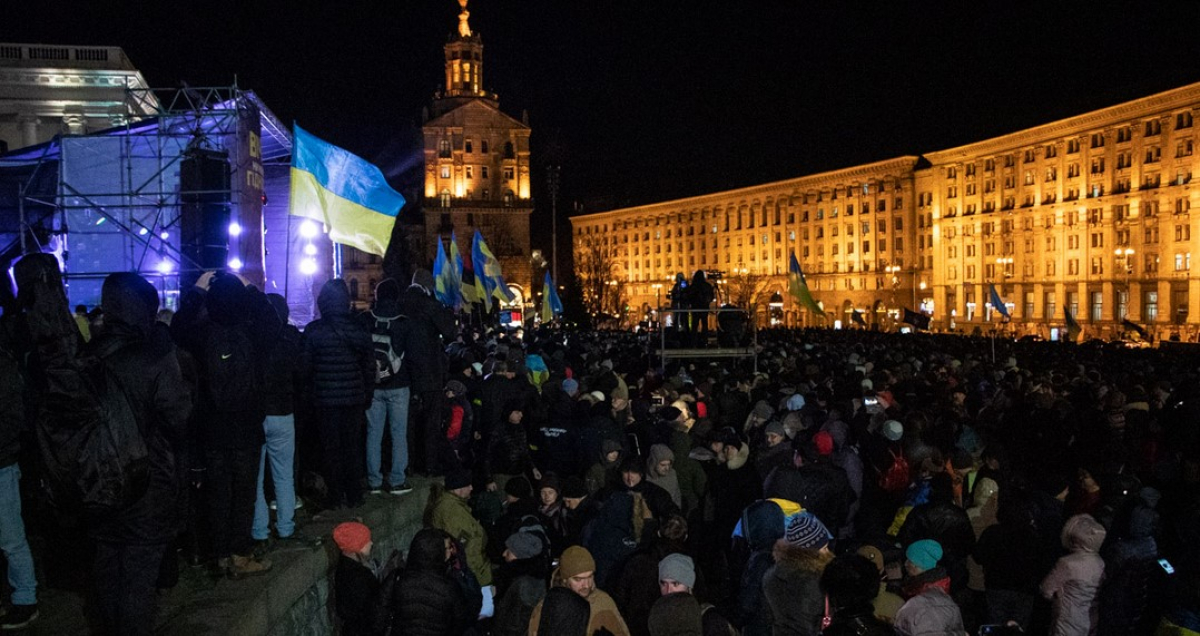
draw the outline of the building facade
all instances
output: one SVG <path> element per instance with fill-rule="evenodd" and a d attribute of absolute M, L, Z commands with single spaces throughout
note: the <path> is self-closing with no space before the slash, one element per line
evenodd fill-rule
<path fill-rule="evenodd" d="M 453 231 L 464 259 L 469 258 L 473 233 L 478 229 L 501 264 L 507 282 L 520 294 L 519 303 L 529 300 L 531 289 L 530 217 L 532 210 L 529 142 L 531 130 L 524 116 L 520 121 L 500 111 L 498 95 L 484 89 L 483 44 L 479 34 L 470 31 L 464 0 L 459 2 L 464 6 L 458 30 L 445 45 L 445 89 L 434 97 L 429 119 L 423 124 L 425 181 L 423 202 L 425 245 L 430 261 L 435 257 L 439 240 L 448 242 Z"/>
<path fill-rule="evenodd" d="M 145 80 L 120 47 L 99 47 L 6 43 L 0 43 L 0 153 L 43 143 L 59 135 L 80 135 L 127 124 L 131 121 L 155 115 L 159 109 L 156 97 L 149 91 Z"/>
<path fill-rule="evenodd" d="M 974 330 L 1000 327 L 1001 315 L 990 306 L 990 288 L 994 285 L 1012 319 L 1003 329 L 1048 337 L 1065 325 L 1068 310 L 1089 337 L 1116 337 L 1130 320 L 1161 337 L 1196 338 L 1200 324 L 1200 277 L 1191 266 L 1191 255 L 1200 246 L 1193 241 L 1191 212 L 1200 202 L 1192 177 L 1199 167 L 1195 121 L 1200 114 L 1200 84 L 1195 84 L 970 145 L 708 195 L 572 218 L 576 262 L 605 261 L 609 268 L 577 273 L 582 280 L 602 276 L 624 292 L 630 320 L 663 303 L 676 275 L 706 269 L 723 280 L 729 298 L 748 283 L 763 317 L 787 324 L 849 324 L 854 309 L 880 327 L 892 327 L 905 307 L 931 314 L 934 329 Z M 828 315 L 822 319 L 807 315 L 786 296 L 788 257 L 795 252 L 813 294 Z"/>

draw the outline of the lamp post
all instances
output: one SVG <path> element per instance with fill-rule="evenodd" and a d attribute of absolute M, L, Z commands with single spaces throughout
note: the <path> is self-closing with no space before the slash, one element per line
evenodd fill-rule
<path fill-rule="evenodd" d="M 1129 280 L 1132 273 L 1132 257 L 1135 253 L 1135 249 L 1128 247 L 1117 248 L 1114 253 L 1118 258 L 1122 259 L 1124 279 L 1123 283 L 1124 302 L 1119 303 L 1119 313 L 1117 320 L 1123 320 L 1127 317 L 1130 291 L 1130 285 Z"/>

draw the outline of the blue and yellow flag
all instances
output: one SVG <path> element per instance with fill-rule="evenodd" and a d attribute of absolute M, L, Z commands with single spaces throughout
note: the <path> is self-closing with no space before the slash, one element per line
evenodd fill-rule
<path fill-rule="evenodd" d="M 513 302 L 515 298 L 504 281 L 499 263 L 479 231 L 475 230 L 472 246 L 472 258 L 477 286 L 481 285 L 484 293 L 486 307 L 490 312 L 490 299 L 494 297 L 507 302 Z"/>
<path fill-rule="evenodd" d="M 1067 340 L 1072 343 L 1077 342 L 1078 338 L 1082 331 L 1082 329 L 1080 325 L 1072 315 L 1068 306 L 1064 304 L 1064 314 L 1066 322 L 1067 334 Z"/>
<path fill-rule="evenodd" d="M 556 316 L 563 314 L 563 306 L 561 300 L 558 295 L 552 278 L 548 270 L 544 277 L 544 285 L 543 289 L 541 318 L 543 323 L 550 323 Z"/>
<path fill-rule="evenodd" d="M 990 291 L 989 292 L 991 306 L 1002 315 L 1006 321 L 1011 319 L 1007 306 L 1001 298 L 994 284 L 989 284 Z"/>
<path fill-rule="evenodd" d="M 799 304 L 818 316 L 824 316 L 824 312 L 813 298 L 807 286 L 806 281 L 794 252 L 790 255 L 789 282 L 789 293 L 797 300 Z"/>
<path fill-rule="evenodd" d="M 458 307 L 460 303 L 459 296 L 459 287 L 455 285 L 452 275 L 452 268 L 439 236 L 437 254 L 434 264 L 435 296 L 445 306 L 453 309 Z"/>
<path fill-rule="evenodd" d="M 463 260 L 460 252 L 458 246 L 455 232 L 452 230 L 450 241 L 449 254 L 450 275 L 460 307 L 467 300 L 463 283 Z"/>
<path fill-rule="evenodd" d="M 383 256 L 389 243 L 397 214 L 405 202 L 403 196 L 391 188 L 379 168 L 343 149 L 328 143 L 295 126 L 290 185 L 290 214 L 322 222 L 328 230 L 331 241 L 356 248 L 365 252 Z"/>

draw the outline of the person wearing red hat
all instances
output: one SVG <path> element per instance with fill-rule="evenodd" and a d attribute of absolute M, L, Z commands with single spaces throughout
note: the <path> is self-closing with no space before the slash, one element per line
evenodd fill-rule
<path fill-rule="evenodd" d="M 372 547 L 371 532 L 367 526 L 358 522 L 344 522 L 333 529 L 333 538 L 341 553 L 338 560 L 334 577 L 336 613 L 342 625 L 342 635 L 364 635 L 376 633 L 376 622 L 380 616 L 378 599 L 380 584 L 371 565 L 370 558 Z"/>

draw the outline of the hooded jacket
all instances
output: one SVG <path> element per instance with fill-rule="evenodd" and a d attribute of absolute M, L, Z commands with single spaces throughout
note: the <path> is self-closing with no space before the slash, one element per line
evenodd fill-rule
<path fill-rule="evenodd" d="M 939 587 L 931 587 L 906 602 L 897 612 L 894 626 L 897 632 L 903 636 L 967 636 L 959 607 L 945 591 Z"/>
<path fill-rule="evenodd" d="M 442 390 L 449 365 L 444 347 L 455 337 L 455 325 L 453 316 L 450 311 L 430 295 L 430 290 L 413 283 L 399 295 L 398 311 L 406 316 L 407 332 L 404 343 L 405 365 L 409 370 L 412 391 L 420 393 Z"/>
<path fill-rule="evenodd" d="M 344 281 L 335 279 L 326 282 L 319 293 L 318 302 L 321 318 L 309 324 L 304 333 L 303 344 L 303 362 L 309 377 L 314 405 L 320 408 L 343 407 L 367 407 L 373 394 L 375 373 L 370 334 L 351 317 L 349 292 Z"/>
<path fill-rule="evenodd" d="M 821 620 L 825 612 L 825 597 L 818 584 L 824 569 L 833 558 L 832 554 L 816 550 L 797 548 L 780 539 L 775 545 L 776 564 L 769 569 L 763 577 L 762 586 L 770 621 L 773 636 L 817 636 L 821 629 Z"/>
<path fill-rule="evenodd" d="M 646 480 L 662 488 L 670 495 L 673 502 L 677 507 L 682 507 L 679 479 L 678 475 L 673 465 L 665 475 L 659 475 L 657 468 L 658 463 L 670 460 L 674 465 L 675 455 L 670 448 L 662 444 L 656 444 L 651 447 L 649 455 L 646 461 L 646 471 L 645 476 Z"/>
<path fill-rule="evenodd" d="M 476 620 L 460 585 L 450 575 L 445 553 L 443 532 L 432 529 L 426 529 L 418 532 L 411 543 L 406 566 L 397 572 L 389 605 L 393 615 L 392 628 L 408 636 L 460 636 Z"/>
<path fill-rule="evenodd" d="M 1106 530 L 1091 515 L 1081 514 L 1069 518 L 1064 525 L 1061 537 L 1063 546 L 1071 552 L 1060 558 L 1040 586 L 1041 595 L 1052 602 L 1052 623 L 1050 633 L 1055 636 L 1086 636 L 1097 627 L 1099 609 L 1097 603 L 1099 588 L 1104 575 L 1104 560 L 1097 554 L 1106 536 Z"/>

